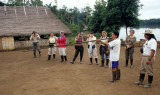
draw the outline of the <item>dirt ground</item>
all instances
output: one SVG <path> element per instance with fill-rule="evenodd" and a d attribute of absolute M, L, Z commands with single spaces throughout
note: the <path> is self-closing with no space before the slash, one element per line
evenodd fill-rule
<path fill-rule="evenodd" d="M 135 48 L 134 59 L 134 66 L 132 69 L 124 67 L 125 61 L 124 51 L 124 47 L 121 47 L 120 65 L 121 71 L 121 80 L 114 83 L 107 82 L 112 78 L 111 73 L 111 68 L 106 68 L 95 65 L 95 60 L 93 65 L 89 65 L 89 59 L 87 50 L 87 46 L 85 46 L 84 58 L 83 59 L 83 64 L 79 64 L 79 56 L 76 61 L 74 65 L 69 63 L 73 57 L 75 50 L 73 46 L 69 46 L 71 47 L 67 47 L 68 63 L 60 63 L 60 57 L 57 50 L 56 60 L 54 62 L 53 60 L 47 61 L 47 49 L 42 49 L 42 56 L 37 58 L 33 58 L 32 51 L 26 52 L 22 52 L 22 50 L 11 51 L 5 52 L 0 52 L 0 95 L 108 95 L 160 95 L 160 66 L 159 64 L 160 60 L 159 55 L 160 57 L 160 48 L 157 51 L 156 61 L 154 65 L 154 71 L 155 73 L 152 88 L 146 89 L 141 86 L 134 85 L 134 82 L 138 80 L 139 76 L 140 61 L 141 55 L 139 51 L 140 48 Z M 147 83 L 147 78 L 146 76 L 144 83 Z M 100 55 L 99 57 L 99 64 L 100 62 Z"/>

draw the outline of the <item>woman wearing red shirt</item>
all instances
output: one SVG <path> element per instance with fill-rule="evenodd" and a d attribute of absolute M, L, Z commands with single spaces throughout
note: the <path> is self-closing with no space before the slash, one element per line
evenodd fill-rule
<path fill-rule="evenodd" d="M 65 58 L 65 63 L 67 63 L 66 49 L 66 36 L 64 36 L 64 31 L 60 31 L 60 37 L 58 37 L 57 41 L 59 49 L 59 53 L 61 57 L 61 62 L 63 62 Z"/>

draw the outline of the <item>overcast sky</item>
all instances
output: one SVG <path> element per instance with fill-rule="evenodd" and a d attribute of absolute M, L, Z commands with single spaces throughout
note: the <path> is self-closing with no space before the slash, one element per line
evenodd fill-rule
<path fill-rule="evenodd" d="M 139 18 L 142 19 L 158 18 L 160 18 L 160 0 L 140 0 L 143 5 L 144 5 L 142 9 L 141 9 L 139 13 L 140 13 L 140 14 Z M 73 8 L 74 6 L 79 8 L 80 9 L 84 8 L 87 4 L 88 5 L 92 7 L 93 9 L 94 7 L 94 5 L 96 0 L 57 0 L 58 4 L 58 8 L 62 8 L 63 5 L 65 5 L 69 8 Z M 51 1 L 53 5 L 55 5 L 54 1 L 56 0 L 42 0 L 45 6 L 45 4 L 49 4 Z M 6 0 L 0 0 L 1 1 L 8 1 Z"/>

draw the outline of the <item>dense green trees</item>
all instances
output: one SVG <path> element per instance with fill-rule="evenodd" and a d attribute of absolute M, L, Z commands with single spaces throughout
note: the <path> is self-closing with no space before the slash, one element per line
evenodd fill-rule
<path fill-rule="evenodd" d="M 102 1 L 97 2 L 95 6 L 95 11 L 93 11 L 93 15 L 90 20 L 89 29 L 95 32 L 101 32 L 102 30 L 106 30 L 110 32 L 110 31 L 119 30 L 121 26 L 126 26 L 126 30 L 128 26 L 129 27 L 138 27 L 140 22 L 138 18 L 138 13 L 141 6 L 139 0 L 108 0 L 106 3 L 104 0 L 100 0 Z M 126 32 L 127 34 L 127 29 Z"/>
<path fill-rule="evenodd" d="M 77 33 L 78 32 L 82 32 L 84 29 L 84 27 L 87 27 L 89 20 L 89 19 L 91 15 L 92 10 L 91 9 L 89 6 L 87 6 L 81 10 L 80 10 L 76 7 L 72 8 L 68 8 L 64 5 L 61 9 L 57 9 L 57 6 L 55 5 L 52 6 L 51 2 L 49 5 L 44 5 L 48 7 L 49 7 L 54 14 L 64 23 L 68 26 L 71 31 L 73 35 Z"/>
<path fill-rule="evenodd" d="M 36 6 L 34 5 L 43 6 L 43 2 L 40 0 L 8 0 L 7 4 L 8 6 L 12 6 L 16 5 L 16 6 L 29 5 L 33 5 Z"/>
<path fill-rule="evenodd" d="M 5 4 L 4 3 L 0 1 L 0 6 L 4 6 Z"/>
<path fill-rule="evenodd" d="M 121 17 L 121 25 L 127 26 L 126 27 L 126 34 L 127 32 L 127 27 L 138 27 L 140 23 L 140 20 L 138 19 L 139 13 L 139 9 L 143 6 L 140 4 L 140 0 L 119 0 L 119 6 Z"/>
<path fill-rule="evenodd" d="M 158 27 L 159 29 L 160 25 L 160 18 L 156 19 L 152 19 L 146 20 L 141 20 L 141 22 L 140 26 L 142 27 L 146 27 L 157 28 Z"/>
<path fill-rule="evenodd" d="M 31 0 L 31 3 L 30 4 L 35 6 L 35 5 L 39 6 L 43 6 L 43 1 L 39 0 Z"/>
<path fill-rule="evenodd" d="M 92 17 L 91 15 L 88 27 L 89 30 L 95 32 L 100 32 L 104 30 L 105 26 L 103 23 L 104 21 L 103 20 L 105 17 L 106 3 L 107 2 L 102 1 L 104 2 L 96 2 L 96 3 L 95 7 L 94 5 L 95 9 L 93 12 Z"/>

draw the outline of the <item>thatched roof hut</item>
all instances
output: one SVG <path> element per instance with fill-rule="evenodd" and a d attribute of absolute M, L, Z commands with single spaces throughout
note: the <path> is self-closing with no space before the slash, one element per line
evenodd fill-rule
<path fill-rule="evenodd" d="M 66 32 L 64 33 L 70 33 L 70 31 L 63 22 L 62 22 L 52 13 L 50 9 L 42 6 L 7 6 L 0 6 L 0 37 L 9 36 L 30 36 L 33 31 L 33 30 L 37 32 L 41 35 L 44 35 L 52 33 L 50 32 L 58 33 L 62 30 Z"/>
<path fill-rule="evenodd" d="M 32 46 L 32 42 L 30 41 L 16 41 L 15 38 L 22 36 L 30 36 L 33 31 L 39 32 L 37 33 L 41 35 L 46 35 L 51 33 L 52 32 L 56 34 L 60 32 L 59 31 L 63 30 L 66 33 L 70 33 L 70 31 L 63 22 L 62 22 L 52 13 L 50 9 L 45 7 L 39 6 L 0 6 L 0 50 L 12 50 L 16 48 L 28 47 Z M 40 45 L 43 46 L 48 45 L 47 42 L 48 41 L 44 39 L 39 41 Z"/>

